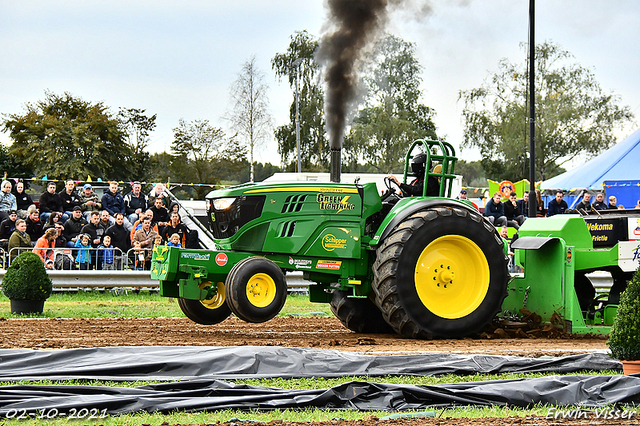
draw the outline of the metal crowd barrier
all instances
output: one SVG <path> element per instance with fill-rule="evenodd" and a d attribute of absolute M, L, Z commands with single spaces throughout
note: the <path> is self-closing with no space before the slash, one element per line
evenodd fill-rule
<path fill-rule="evenodd" d="M 9 266 L 8 259 L 9 261 L 9 258 L 7 252 L 2 248 L 0 248 L 0 268 L 5 269 Z"/>
<path fill-rule="evenodd" d="M 149 269 L 150 260 L 146 260 L 152 249 L 148 248 L 141 249 L 133 248 L 124 253 L 118 248 L 113 247 L 107 248 L 77 248 L 59 247 L 48 250 L 53 250 L 54 270 L 83 270 L 77 261 L 79 251 L 84 251 L 88 253 L 90 260 L 90 264 L 86 267 L 90 270 L 118 270 L 120 271 Z M 25 251 L 33 251 L 33 247 L 19 247 L 17 248 L 12 248 L 8 254 L 2 250 L 2 266 L 5 270 L 10 264 L 12 259 L 15 259 L 19 254 Z M 113 256 L 108 256 L 109 258 L 113 257 L 113 262 L 105 265 L 105 250 L 112 251 Z"/>

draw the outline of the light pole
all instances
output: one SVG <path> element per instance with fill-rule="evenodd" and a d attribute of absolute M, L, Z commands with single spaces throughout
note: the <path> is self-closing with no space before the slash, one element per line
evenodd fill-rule
<path fill-rule="evenodd" d="M 298 89 L 299 81 L 299 68 L 301 63 L 303 59 L 298 57 L 292 64 L 296 71 L 295 88 L 295 92 L 296 114 L 295 116 L 296 132 L 297 162 L 297 173 L 301 173 L 301 156 L 300 137 L 299 102 L 299 87 Z"/>
<path fill-rule="evenodd" d="M 537 215 L 537 201 L 535 189 L 535 129 L 536 125 L 535 106 L 535 0 L 530 0 L 529 20 L 529 78 L 530 114 L 529 118 L 530 138 L 530 176 L 529 209 L 528 216 L 535 218 Z"/>

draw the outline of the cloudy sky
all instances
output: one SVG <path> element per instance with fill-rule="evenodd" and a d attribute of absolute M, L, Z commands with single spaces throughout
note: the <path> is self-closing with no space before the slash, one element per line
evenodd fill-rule
<path fill-rule="evenodd" d="M 208 119 L 214 126 L 226 129 L 228 124 L 223 118 L 229 103 L 229 88 L 244 62 L 254 54 L 268 84 L 272 116 L 277 126 L 288 122 L 288 109 L 293 96 L 287 83 L 278 81 L 271 69 L 270 60 L 275 54 L 285 52 L 291 35 L 299 29 L 320 36 L 326 27 L 324 0 L 184 0 L 176 3 L 145 0 L 109 1 L 77 0 L 0 0 L 0 114 L 21 113 L 25 103 L 42 99 L 46 89 L 58 94 L 69 92 L 91 102 L 101 101 L 115 112 L 121 107 L 144 108 L 149 114 L 157 113 L 157 130 L 151 135 L 150 152 L 170 150 L 173 129 L 180 120 Z M 436 124 L 440 133 L 457 147 L 462 138 L 460 90 L 478 87 L 503 57 L 513 62 L 525 61 L 525 54 L 519 45 L 528 38 L 528 0 L 430 0 L 430 13 L 398 12 L 393 14 L 386 30 L 416 44 L 418 57 L 423 68 L 423 102 L 437 111 Z M 637 24 L 640 20 L 640 4 L 635 0 L 537 0 L 536 5 L 536 41 L 551 40 L 572 53 L 578 63 L 591 69 L 604 90 L 619 95 L 622 102 L 640 116 L 640 85 L 637 77 L 640 64 Z M 279 164 L 275 141 L 264 146 L 258 160 Z M 460 156 L 468 160 L 477 159 L 477 153 L 464 149 Z M 635 130 L 635 124 L 619 133 L 620 139 Z M 9 143 L 7 135 L 0 132 L 0 142 Z"/>

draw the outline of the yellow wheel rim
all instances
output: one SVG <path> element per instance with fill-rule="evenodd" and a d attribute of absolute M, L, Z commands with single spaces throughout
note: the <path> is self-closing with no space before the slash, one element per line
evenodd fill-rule
<path fill-rule="evenodd" d="M 225 301 L 225 290 L 223 281 L 216 284 L 217 288 L 217 292 L 212 298 L 200 301 L 205 308 L 214 310 L 219 308 L 224 305 Z"/>
<path fill-rule="evenodd" d="M 268 306 L 274 301 L 276 294 L 276 286 L 275 282 L 271 276 L 265 273 L 258 273 L 249 278 L 246 288 L 246 293 L 248 301 L 254 306 L 262 308 Z"/>
<path fill-rule="evenodd" d="M 415 269 L 415 286 L 419 297 L 424 306 L 432 313 L 442 318 L 451 319 L 461 318 L 471 313 L 478 308 L 484 299 L 488 291 L 490 278 L 489 265 L 483 252 L 475 243 L 466 237 L 455 235 L 447 235 L 433 241 L 423 250 L 418 259 Z"/>

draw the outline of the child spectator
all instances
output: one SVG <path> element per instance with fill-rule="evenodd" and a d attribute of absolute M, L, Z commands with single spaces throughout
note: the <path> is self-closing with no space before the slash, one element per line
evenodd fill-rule
<path fill-rule="evenodd" d="M 115 268 L 114 257 L 115 259 L 115 250 L 113 246 L 111 246 L 111 238 L 108 236 L 104 236 L 102 244 L 98 248 L 99 257 L 101 260 L 101 265 L 103 270 L 114 270 Z"/>
<path fill-rule="evenodd" d="M 55 246 L 55 241 L 57 236 L 57 232 L 55 228 L 50 228 L 45 232 L 43 236 L 38 239 L 35 246 L 33 250 L 34 253 L 38 254 L 45 265 L 45 268 L 50 269 L 54 269 L 54 254 L 53 249 Z"/>
<path fill-rule="evenodd" d="M 154 240 L 154 246 L 158 246 L 163 245 L 163 240 L 161 236 L 159 235 L 157 235 Z"/>
<path fill-rule="evenodd" d="M 91 263 L 91 257 L 89 251 L 91 247 L 89 235 L 85 234 L 80 234 L 77 239 L 75 243 L 75 248 L 80 248 L 77 255 L 75 260 L 78 264 L 80 270 L 86 270 L 90 269 Z"/>
<path fill-rule="evenodd" d="M 139 241 L 134 241 L 133 246 L 135 262 L 134 260 L 134 266 L 135 270 L 144 270 L 145 266 L 145 252 L 141 247 L 141 245 Z"/>
<path fill-rule="evenodd" d="M 515 263 L 514 262 L 514 252 L 510 249 L 511 241 L 508 235 L 508 230 L 507 226 L 502 226 L 500 229 L 500 235 L 503 241 L 504 245 L 504 253 L 508 256 L 509 260 L 509 268 L 510 272 L 514 272 Z"/>
<path fill-rule="evenodd" d="M 177 233 L 175 233 L 170 236 L 169 240 L 166 245 L 170 247 L 175 247 L 182 248 L 182 245 L 180 241 L 180 235 Z"/>

